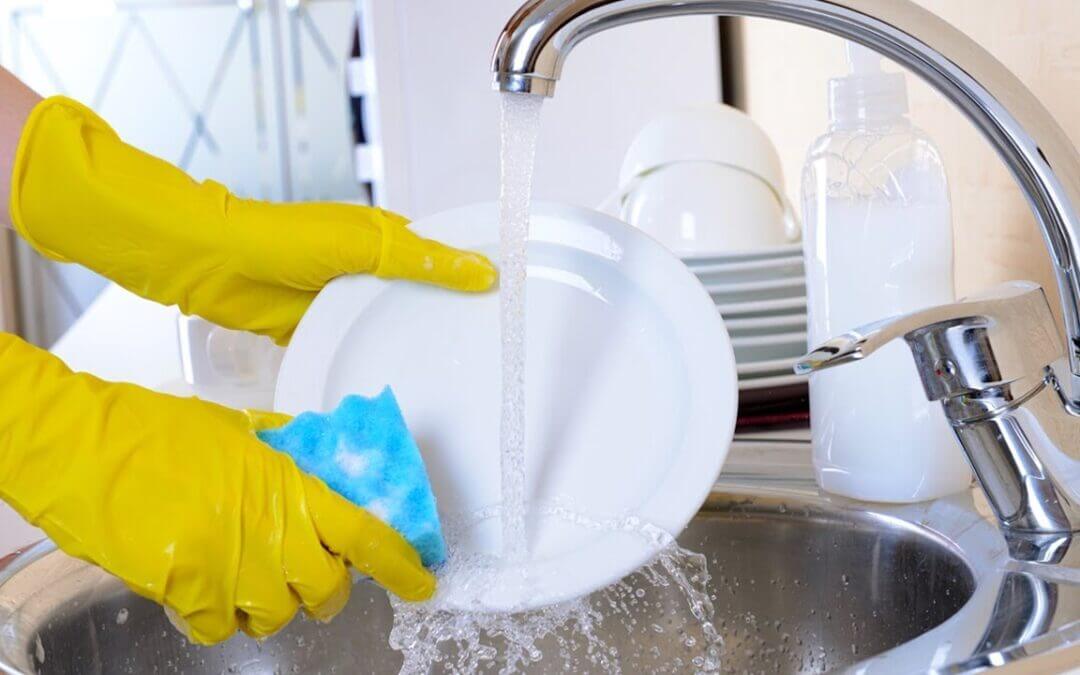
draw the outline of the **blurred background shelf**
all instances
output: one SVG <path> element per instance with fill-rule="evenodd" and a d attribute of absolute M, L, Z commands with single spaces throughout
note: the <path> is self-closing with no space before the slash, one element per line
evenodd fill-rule
<path fill-rule="evenodd" d="M 286 201 L 297 199 L 363 199 L 366 191 L 354 174 L 352 124 L 345 74 L 356 37 L 356 6 L 352 0 L 179 0 L 63 1 L 0 3 L 0 61 L 43 95 L 65 94 L 91 105 L 130 143 L 173 162 L 199 179 L 213 178 L 245 196 Z M 55 342 L 107 284 L 103 279 L 80 267 L 45 261 L 20 243 L 15 249 L 17 310 L 13 314 L 21 334 L 44 347 Z"/>

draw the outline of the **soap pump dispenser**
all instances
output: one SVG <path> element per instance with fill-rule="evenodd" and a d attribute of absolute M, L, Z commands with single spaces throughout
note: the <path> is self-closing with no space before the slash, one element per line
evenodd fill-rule
<path fill-rule="evenodd" d="M 953 301 L 953 246 L 948 188 L 940 154 L 928 137 L 909 122 L 905 74 L 883 71 L 879 54 L 848 42 L 849 74 L 829 82 L 830 127 L 810 148 L 802 175 L 802 197 L 808 304 L 808 344 L 812 346 L 871 321 Z M 906 346 L 898 340 L 867 361 L 814 374 L 809 384 L 815 474 L 821 489 L 860 500 L 915 503 L 968 488 L 971 472 L 938 403 L 927 402 Z"/>

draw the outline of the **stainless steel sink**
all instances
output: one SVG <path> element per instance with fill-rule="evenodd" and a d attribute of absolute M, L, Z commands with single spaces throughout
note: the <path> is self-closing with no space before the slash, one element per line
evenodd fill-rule
<path fill-rule="evenodd" d="M 1047 603 L 1028 573 L 1009 568 L 998 529 L 976 509 L 970 493 L 932 503 L 903 507 L 871 506 L 821 497 L 795 470 L 807 450 L 799 444 L 741 446 L 710 500 L 681 538 L 682 545 L 707 555 L 716 607 L 715 624 L 724 638 L 723 669 L 729 672 L 817 672 L 848 667 L 886 672 L 975 667 L 1017 646 L 1042 640 L 1043 651 L 1069 644 L 1065 639 L 1046 641 L 1046 637 L 1069 627 L 1060 615 L 1033 623 L 1016 608 Z M 196 648 L 179 637 L 158 607 L 133 595 L 110 576 L 42 544 L 14 559 L 0 575 L 0 673 L 396 673 L 402 659 L 386 645 L 393 616 L 384 593 L 371 584 L 359 584 L 345 613 L 328 626 L 299 620 L 281 634 L 261 644 L 240 636 L 217 648 Z M 673 626 L 672 601 L 659 590 L 636 610 L 632 621 L 612 622 L 608 643 L 618 648 L 623 672 L 643 672 L 685 656 L 685 627 Z M 1054 588 L 1055 608 L 1069 597 L 1065 580 L 1058 579 Z M 534 671 L 562 671 L 563 665 L 547 658 Z M 746 469 L 761 456 L 772 469 L 756 472 Z M 1080 619 L 1080 603 L 1067 603 Z M 632 625 L 636 634 L 616 634 Z M 1012 623 L 993 618 L 1004 612 Z"/>

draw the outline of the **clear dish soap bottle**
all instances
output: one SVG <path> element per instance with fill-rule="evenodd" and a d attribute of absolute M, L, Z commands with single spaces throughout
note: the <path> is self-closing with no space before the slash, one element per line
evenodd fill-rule
<path fill-rule="evenodd" d="M 947 182 L 939 152 L 926 135 L 910 123 L 904 74 L 881 71 L 879 54 L 849 42 L 847 49 L 851 74 L 829 81 L 831 123 L 828 131 L 811 145 L 803 172 L 802 189 L 810 346 L 874 320 L 953 301 L 953 243 Z M 826 491 L 868 501 L 911 502 L 926 500 L 965 489 L 971 482 L 969 467 L 939 405 L 926 400 L 907 346 L 898 340 L 865 361 L 813 374 L 810 383 L 813 458 L 818 484 Z"/>

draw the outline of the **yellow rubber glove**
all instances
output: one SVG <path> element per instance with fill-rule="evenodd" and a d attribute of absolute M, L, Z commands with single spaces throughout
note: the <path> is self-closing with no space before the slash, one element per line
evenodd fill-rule
<path fill-rule="evenodd" d="M 486 257 L 453 249 L 412 234 L 402 217 L 379 209 L 334 203 L 276 204 L 238 198 L 214 181 L 198 183 L 174 166 L 125 144 L 105 122 L 86 107 L 62 96 L 44 100 L 34 109 L 22 133 L 12 174 L 11 218 L 19 233 L 42 254 L 55 260 L 79 262 L 137 294 L 231 328 L 266 334 L 284 345 L 315 295 L 331 279 L 347 273 L 373 273 L 381 277 L 413 279 L 466 291 L 488 290 L 496 280 L 496 271 Z"/>
<path fill-rule="evenodd" d="M 256 637 L 269 635 L 288 623 L 300 606 L 317 619 L 329 619 L 343 607 L 351 590 L 347 563 L 408 601 L 429 598 L 435 585 L 413 548 L 391 528 L 330 490 L 323 482 L 298 470 L 291 458 L 258 441 L 253 430 L 284 424 L 286 415 L 236 411 L 193 398 L 168 397 L 133 385 L 111 383 L 71 371 L 59 360 L 9 334 L 0 333 L 0 496 L 30 522 L 42 528 L 65 552 L 100 566 L 119 577 L 137 593 L 162 604 L 185 626 L 190 638 L 205 645 L 226 639 L 239 628 Z"/>

